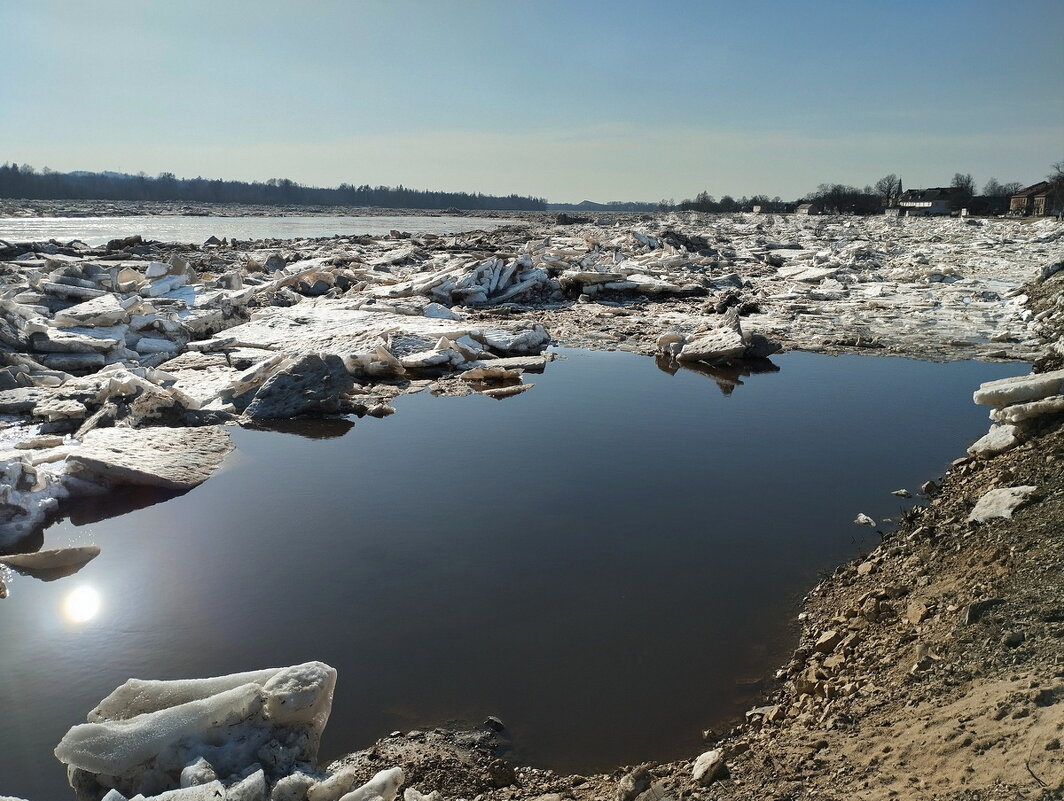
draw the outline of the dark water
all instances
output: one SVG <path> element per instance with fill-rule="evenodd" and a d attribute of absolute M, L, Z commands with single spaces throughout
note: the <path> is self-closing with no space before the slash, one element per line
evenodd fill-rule
<path fill-rule="evenodd" d="M 779 372 L 744 377 L 728 396 L 708 377 L 683 370 L 670 377 L 643 356 L 572 351 L 533 380 L 538 386 L 514 399 L 406 397 L 390 419 L 332 423 L 308 436 L 234 429 L 237 448 L 219 475 L 186 495 L 97 523 L 102 510 L 87 508 L 45 534 L 49 546 L 95 542 L 104 552 L 75 576 L 47 583 L 16 575 L 0 608 L 0 791 L 40 800 L 62 796 L 65 772 L 50 754 L 56 742 L 102 697 L 128 677 L 163 678 L 205 676 L 321 658 L 340 669 L 337 696 L 323 747 L 327 757 L 367 745 L 386 732 L 497 715 L 509 725 L 519 759 L 561 770 L 593 771 L 632 762 L 690 756 L 698 750 L 700 729 L 722 724 L 757 701 L 758 684 L 793 647 L 791 624 L 798 600 L 819 575 L 876 541 L 873 533 L 850 522 L 859 511 L 878 519 L 897 514 L 904 503 L 888 493 L 937 475 L 989 426 L 985 410 L 970 403 L 979 382 L 1028 372 L 1024 365 L 932 364 L 885 358 L 788 354 L 775 359 Z M 83 624 L 63 618 L 63 599 L 83 585 L 98 591 L 101 611 Z M 130 509 L 155 499 L 132 497 Z"/>

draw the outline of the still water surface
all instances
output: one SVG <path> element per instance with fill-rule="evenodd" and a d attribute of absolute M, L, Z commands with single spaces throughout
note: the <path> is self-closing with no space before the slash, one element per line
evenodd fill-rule
<path fill-rule="evenodd" d="M 399 216 L 215 217 L 161 216 L 42 218 L 0 218 L 0 239 L 12 242 L 45 241 L 53 238 L 61 242 L 77 239 L 91 246 L 100 246 L 112 239 L 138 235 L 155 241 L 200 244 L 210 237 L 246 240 L 326 237 L 336 235 L 385 235 L 394 229 L 414 233 L 433 233 L 438 235 L 475 230 L 491 230 L 516 221 L 503 219 L 466 216 Z"/>
<path fill-rule="evenodd" d="M 124 679 L 204 676 L 319 659 L 340 669 L 334 709 L 323 743 L 324 757 L 365 746 L 388 732 L 499 715 L 513 734 L 516 758 L 562 770 L 592 771 L 645 760 L 687 757 L 698 752 L 700 729 L 723 724 L 757 700 L 758 684 L 793 648 L 791 625 L 799 598 L 819 575 L 877 541 L 875 534 L 850 522 L 859 511 L 881 520 L 906 504 L 888 493 L 937 475 L 987 428 L 986 410 L 970 403 L 979 382 L 1028 372 L 1023 364 L 932 364 L 889 358 L 786 354 L 775 359 L 779 372 L 744 377 L 729 395 L 703 374 L 660 372 L 652 359 L 621 353 L 566 351 L 526 393 L 511 399 L 404 397 L 393 417 L 274 432 L 233 429 L 236 450 L 216 477 L 184 496 L 97 523 L 89 507 L 45 533 L 48 547 L 97 542 L 103 553 L 75 576 L 49 583 L 10 575 L 11 597 L 0 603 L 0 687 L 5 721 L 0 730 L 0 791 L 36 799 L 63 798 L 64 772 L 50 752 L 65 731 Z M 63 609 L 77 590 L 82 605 Z"/>

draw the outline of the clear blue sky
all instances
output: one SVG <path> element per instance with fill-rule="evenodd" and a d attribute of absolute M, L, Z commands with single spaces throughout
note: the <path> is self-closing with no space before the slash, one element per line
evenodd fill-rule
<path fill-rule="evenodd" d="M 554 201 L 683 198 L 699 193 L 796 197 L 827 181 L 864 186 L 893 171 L 910 187 L 947 184 L 955 172 L 971 173 L 980 187 L 989 177 L 1032 184 L 1064 157 L 1064 0 L 895 0 L 797 1 L 469 0 L 212 0 L 1 0 L 0 13 L 0 160 L 60 170 L 89 169 L 248 179 L 287 177 L 305 184 L 335 186 L 342 182 L 538 195 Z"/>

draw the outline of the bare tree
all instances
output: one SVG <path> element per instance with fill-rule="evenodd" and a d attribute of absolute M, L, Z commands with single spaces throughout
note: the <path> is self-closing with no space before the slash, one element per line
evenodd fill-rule
<path fill-rule="evenodd" d="M 976 190 L 974 181 L 971 174 L 967 174 L 955 173 L 951 183 L 951 188 L 955 191 L 951 200 L 951 206 L 953 211 L 957 211 L 964 208 L 969 207 Z"/>
<path fill-rule="evenodd" d="M 1004 184 L 999 183 L 995 177 L 988 180 L 983 189 L 983 195 L 990 197 L 1007 197 L 1014 194 L 1024 187 L 1018 182 L 1011 182 Z"/>
<path fill-rule="evenodd" d="M 883 199 L 885 205 L 890 206 L 895 204 L 900 194 L 901 186 L 901 180 L 893 173 L 884 177 L 877 181 L 874 187 L 874 192 Z"/>
<path fill-rule="evenodd" d="M 1050 184 L 1051 196 L 1049 199 L 1050 203 L 1050 209 L 1054 210 L 1059 216 L 1064 216 L 1064 159 L 1052 165 L 1051 173 L 1047 176 L 1047 180 Z"/>
<path fill-rule="evenodd" d="M 968 197 L 974 196 L 976 187 L 971 174 L 967 174 L 955 173 L 951 183 L 951 188 L 955 189 Z"/>

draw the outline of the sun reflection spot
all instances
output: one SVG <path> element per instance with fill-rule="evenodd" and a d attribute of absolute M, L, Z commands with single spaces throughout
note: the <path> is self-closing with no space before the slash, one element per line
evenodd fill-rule
<path fill-rule="evenodd" d="M 67 595 L 63 602 L 63 613 L 67 620 L 74 623 L 83 623 L 89 621 L 97 615 L 100 609 L 101 601 L 98 591 L 91 587 L 83 585 L 76 588 Z"/>

